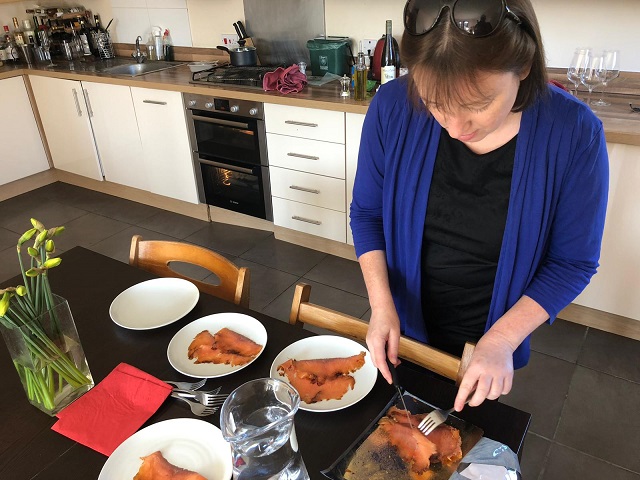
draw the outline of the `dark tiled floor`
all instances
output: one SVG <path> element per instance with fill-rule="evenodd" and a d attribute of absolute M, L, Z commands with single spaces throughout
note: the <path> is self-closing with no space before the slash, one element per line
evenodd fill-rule
<path fill-rule="evenodd" d="M 640 342 L 563 321 L 558 321 L 552 326 L 543 325 L 533 336 L 530 365 L 516 373 L 512 392 L 500 401 L 534 414 L 521 463 L 524 480 L 580 479 L 585 480 L 640 480 Z M 30 228 L 29 218 L 35 217 L 49 227 L 65 224 L 67 231 L 59 238 L 58 249 L 64 251 L 76 245 L 81 245 L 127 263 L 131 236 L 137 233 L 148 239 L 176 239 L 195 243 L 217 251 L 238 264 L 251 268 L 251 308 L 287 321 L 295 284 L 301 280 L 312 285 L 312 301 L 368 320 L 370 313 L 365 287 L 357 263 L 277 240 L 269 232 L 215 223 L 208 223 L 108 195 L 60 183 L 56 183 L 0 203 L 0 282 L 19 274 L 15 251 L 17 236 Z M 188 271 L 192 275 L 214 282 L 205 272 Z"/>

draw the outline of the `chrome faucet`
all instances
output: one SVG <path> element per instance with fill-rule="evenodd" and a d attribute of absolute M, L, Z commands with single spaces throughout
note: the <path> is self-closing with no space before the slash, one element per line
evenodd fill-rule
<path fill-rule="evenodd" d="M 135 45 L 135 49 L 131 56 L 135 59 L 138 64 L 144 63 L 146 59 L 147 55 L 141 51 L 140 46 L 140 42 L 142 41 L 142 37 L 138 36 L 136 39 Z"/>

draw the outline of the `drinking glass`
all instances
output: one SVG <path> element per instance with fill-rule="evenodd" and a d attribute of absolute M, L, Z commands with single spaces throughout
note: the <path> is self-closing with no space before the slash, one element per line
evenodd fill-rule
<path fill-rule="evenodd" d="M 619 50 L 605 50 L 603 53 L 603 65 L 607 71 L 603 82 L 602 83 L 601 98 L 598 100 L 593 102 L 592 105 L 601 106 L 609 106 L 611 102 L 606 102 L 602 97 L 604 96 L 604 92 L 609 82 L 616 78 L 620 75 L 619 58 Z"/>
<path fill-rule="evenodd" d="M 51 42 L 51 37 L 48 31 L 44 29 L 38 30 L 38 36 L 40 40 L 42 46 L 45 52 L 45 58 L 48 58 L 49 63 L 46 67 L 53 67 L 57 65 L 53 63 L 50 51 L 52 43 Z"/>
<path fill-rule="evenodd" d="M 567 78 L 574 84 L 574 89 L 571 93 L 575 96 L 577 96 L 578 88 L 581 82 L 581 77 L 586 68 L 588 59 L 589 59 L 591 52 L 589 48 L 577 48 L 574 52 L 572 59 L 567 71 Z"/>
<path fill-rule="evenodd" d="M 586 66 L 581 76 L 581 83 L 587 87 L 589 93 L 587 103 L 591 103 L 591 94 L 596 87 L 602 84 L 606 76 L 606 69 L 603 63 L 603 57 L 600 55 L 593 55 L 588 58 Z"/>

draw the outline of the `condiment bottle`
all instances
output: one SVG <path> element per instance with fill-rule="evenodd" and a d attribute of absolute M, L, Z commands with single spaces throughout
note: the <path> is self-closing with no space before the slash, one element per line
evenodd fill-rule
<path fill-rule="evenodd" d="M 362 42 L 360 42 L 358 55 L 355 67 L 354 78 L 354 100 L 365 100 L 366 96 L 367 78 L 367 71 L 364 52 L 362 50 Z"/>

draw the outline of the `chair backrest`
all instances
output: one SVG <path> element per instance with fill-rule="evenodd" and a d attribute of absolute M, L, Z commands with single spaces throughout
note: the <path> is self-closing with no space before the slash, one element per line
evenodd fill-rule
<path fill-rule="evenodd" d="M 365 340 L 368 327 L 368 323 L 358 318 L 318 305 L 309 302 L 311 286 L 300 282 L 296 286 L 289 321 L 291 325 L 301 325 L 305 323 L 326 329 L 359 340 Z M 405 336 L 401 336 L 399 343 L 399 357 L 428 369 L 438 374 L 456 381 L 458 385 L 466 371 L 475 347 L 474 343 L 466 343 L 462 357 L 462 359 Z"/>
<path fill-rule="evenodd" d="M 248 308 L 249 299 L 250 272 L 246 267 L 239 268 L 232 262 L 220 255 L 206 248 L 191 244 L 171 241 L 145 240 L 139 235 L 133 235 L 131 244 L 129 260 L 130 265 L 140 268 L 161 276 L 182 278 L 190 281 L 196 285 L 200 291 L 223 299 Z M 208 270 L 217 276 L 221 282 L 217 285 L 208 283 L 188 277 L 171 268 L 171 261 L 196 265 Z"/>

